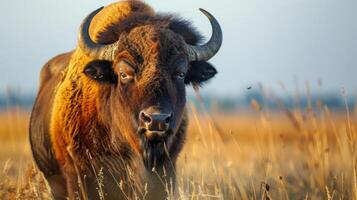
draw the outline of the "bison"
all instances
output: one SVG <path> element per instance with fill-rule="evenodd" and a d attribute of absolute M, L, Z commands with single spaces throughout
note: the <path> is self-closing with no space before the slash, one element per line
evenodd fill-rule
<path fill-rule="evenodd" d="M 175 193 L 175 166 L 178 155 L 184 143 L 188 121 L 187 115 L 185 87 L 189 85 L 200 86 L 213 77 L 218 71 L 207 61 L 217 53 L 222 43 L 222 33 L 219 23 L 210 13 L 202 9 L 199 10 L 209 19 L 212 26 L 212 36 L 207 43 L 200 45 L 202 37 L 190 23 L 174 15 L 157 13 L 146 4 L 140 1 L 120 1 L 94 11 L 82 22 L 79 32 L 77 48 L 70 52 L 56 56 L 46 63 L 41 71 L 39 91 L 33 109 L 30 122 L 30 142 L 35 162 L 47 181 L 55 199 L 125 199 L 130 198 L 163 199 Z"/>

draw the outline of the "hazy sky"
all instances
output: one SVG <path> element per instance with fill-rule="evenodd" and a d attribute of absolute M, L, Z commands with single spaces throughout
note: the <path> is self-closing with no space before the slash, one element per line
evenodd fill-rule
<path fill-rule="evenodd" d="M 215 65 L 219 72 L 216 78 L 208 84 L 204 90 L 211 93 L 234 94 L 240 94 L 250 85 L 254 86 L 259 82 L 276 87 L 279 81 L 284 82 L 292 90 L 295 76 L 302 88 L 306 80 L 315 85 L 318 79 L 322 79 L 325 90 L 338 90 L 343 87 L 352 92 L 356 92 L 357 86 L 357 0 L 351 0 L 213 0 L 182 0 L 178 1 L 162 0 L 146 0 L 157 11 L 171 12 L 178 13 L 183 17 L 189 19 L 209 38 L 211 32 L 209 22 L 198 10 L 199 6 L 204 8 L 216 16 L 221 24 L 224 35 L 224 40 L 221 51 L 210 61 Z M 0 34 L 0 69 L 2 75 L 0 79 L 0 93 L 4 92 L 7 86 L 21 87 L 23 92 L 29 93 L 37 91 L 39 72 L 42 66 L 48 59 L 58 54 L 75 48 L 79 24 L 85 16 L 93 10 L 114 1 L 104 0 L 63 0 L 59 1 L 49 0 L 1 0 L 0 25 L 1 29 Z"/>

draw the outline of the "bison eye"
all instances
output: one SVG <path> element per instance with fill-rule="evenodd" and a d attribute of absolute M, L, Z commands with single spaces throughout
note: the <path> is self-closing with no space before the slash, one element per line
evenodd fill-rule
<path fill-rule="evenodd" d="M 186 75 L 184 72 L 181 72 L 176 75 L 177 79 L 182 80 L 184 80 Z"/>
<path fill-rule="evenodd" d="M 119 75 L 120 73 L 120 82 L 125 84 L 129 82 L 133 79 L 133 76 L 130 75 L 123 71 L 120 71 Z"/>
<path fill-rule="evenodd" d="M 134 79 L 135 74 L 135 70 L 132 66 L 128 61 L 123 60 L 119 62 L 117 66 L 119 67 L 119 72 L 120 82 L 124 84 L 128 83 L 129 82 Z"/>
<path fill-rule="evenodd" d="M 176 74 L 175 72 L 174 76 L 177 80 L 181 80 L 180 81 L 185 79 L 186 75 L 187 68 L 188 64 L 187 59 L 186 59 L 183 57 L 179 57 L 173 64 L 173 65 L 176 69 L 175 68 Z"/>
<path fill-rule="evenodd" d="M 124 72 L 120 72 L 120 77 L 123 79 L 125 79 L 129 76 Z"/>

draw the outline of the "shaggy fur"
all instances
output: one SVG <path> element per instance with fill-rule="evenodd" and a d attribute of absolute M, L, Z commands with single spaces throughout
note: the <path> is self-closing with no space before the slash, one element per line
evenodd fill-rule
<path fill-rule="evenodd" d="M 145 195 L 147 199 L 163 199 L 167 195 L 161 179 L 166 180 L 170 189 L 170 181 L 175 183 L 175 162 L 185 140 L 187 122 L 185 88 L 185 83 L 200 84 L 212 77 L 217 71 L 207 62 L 195 62 L 183 67 L 188 71 L 184 82 L 175 79 L 176 71 L 180 67 L 176 60 L 187 59 L 183 43 L 197 44 L 202 38 L 188 22 L 170 15 L 157 14 L 148 6 L 140 1 L 122 1 L 108 6 L 95 16 L 90 27 L 90 35 L 96 42 L 104 44 L 120 41 L 119 52 L 114 62 L 99 61 L 87 56 L 78 48 L 71 52 L 55 57 L 46 64 L 41 72 L 40 88 L 31 117 L 30 136 L 32 150 L 36 163 L 47 179 L 56 199 L 81 198 L 98 199 L 103 196 L 107 199 L 123 199 L 127 196 L 139 195 L 141 199 Z M 173 122 L 173 131 L 165 139 L 165 143 L 152 143 L 137 132 L 139 111 L 152 105 L 156 105 L 172 111 L 175 115 Z M 119 66 L 122 60 L 130 62 L 136 73 L 133 84 L 125 84 L 121 82 Z M 144 190 L 144 184 L 148 184 L 148 195 Z M 152 172 L 151 166 L 157 168 Z"/>

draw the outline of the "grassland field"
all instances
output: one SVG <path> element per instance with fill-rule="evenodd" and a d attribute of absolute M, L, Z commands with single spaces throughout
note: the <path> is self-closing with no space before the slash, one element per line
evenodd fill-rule
<path fill-rule="evenodd" d="M 333 112 L 324 106 L 320 106 L 315 109 L 307 108 L 283 109 L 271 111 L 252 100 L 252 107 L 249 112 L 222 113 L 214 111 L 208 112 L 204 110 L 199 112 L 193 105 L 187 105 L 190 113 L 190 123 L 186 143 L 180 155 L 177 168 L 178 180 L 178 195 L 180 199 L 276 199 L 316 199 L 357 200 L 357 132 L 357 112 L 348 108 L 344 111 Z M 28 139 L 29 111 L 15 107 L 0 110 L 0 199 L 50 199 L 49 190 L 41 174 L 37 171 L 32 159 Z"/>

